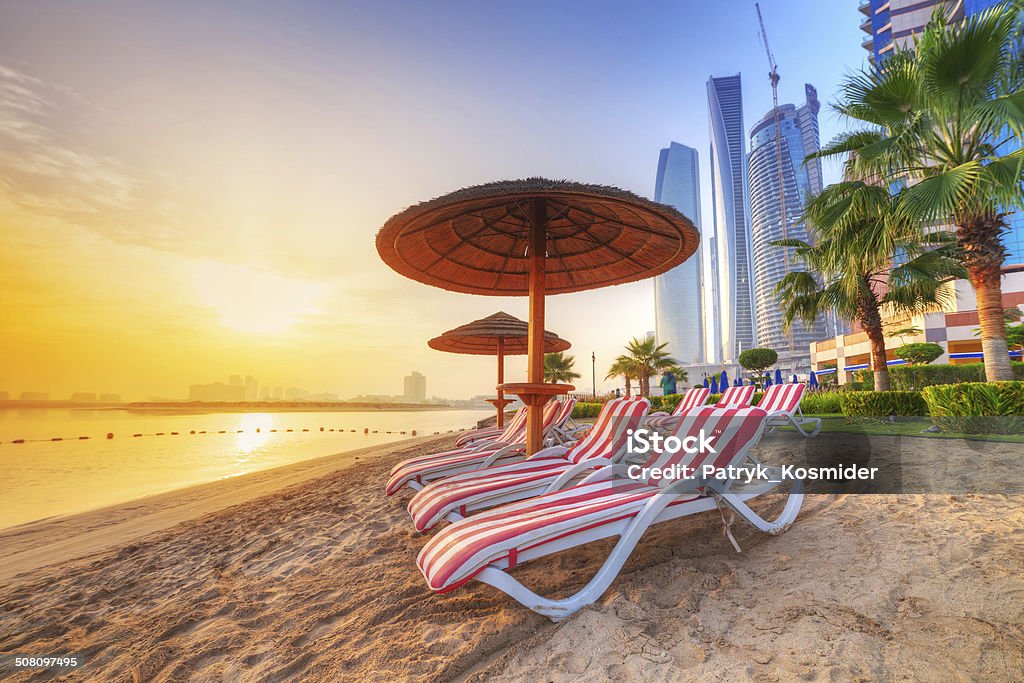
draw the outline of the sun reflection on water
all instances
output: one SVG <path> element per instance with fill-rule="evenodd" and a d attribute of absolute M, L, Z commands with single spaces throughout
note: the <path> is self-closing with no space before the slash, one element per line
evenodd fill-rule
<path fill-rule="evenodd" d="M 275 427 L 274 415 L 270 413 L 247 413 L 239 416 L 238 426 L 237 443 L 238 451 L 243 454 L 249 454 L 265 445 L 269 439 L 269 430 Z"/>

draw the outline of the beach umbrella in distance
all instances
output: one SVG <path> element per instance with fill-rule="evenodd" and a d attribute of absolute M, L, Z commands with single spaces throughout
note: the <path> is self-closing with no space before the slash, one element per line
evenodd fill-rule
<path fill-rule="evenodd" d="M 809 388 L 814 389 L 818 387 L 818 383 L 815 371 L 811 371 L 809 377 Z"/>
<path fill-rule="evenodd" d="M 739 387 L 743 385 L 743 381 L 742 378 L 738 377 L 734 380 L 734 386 Z"/>
<path fill-rule="evenodd" d="M 798 379 L 796 374 L 794 373 L 792 377 L 791 383 L 794 384 L 798 383 Z"/>
<path fill-rule="evenodd" d="M 723 389 L 729 386 L 729 381 L 728 376 L 726 370 L 721 371 L 720 381 L 720 385 Z"/>
<path fill-rule="evenodd" d="M 389 219 L 376 235 L 376 248 L 383 261 L 403 276 L 450 291 L 495 296 L 529 296 L 528 382 L 502 384 L 504 391 L 516 394 L 528 408 L 527 453 L 532 454 L 541 448 L 542 406 L 551 397 L 575 389 L 570 385 L 543 383 L 545 295 L 581 291 L 641 280 L 667 272 L 690 258 L 697 250 L 701 236 L 690 220 L 675 209 L 617 188 L 540 178 L 497 182 L 465 188 L 407 208 Z"/>
<path fill-rule="evenodd" d="M 709 388 L 709 382 L 707 378 L 708 377 L 705 377 L 703 383 L 703 387 L 705 388 Z"/>
<path fill-rule="evenodd" d="M 504 312 L 499 312 L 486 317 L 447 331 L 427 342 L 429 347 L 436 350 L 453 353 L 479 355 L 493 355 L 497 357 L 497 385 L 504 384 L 504 357 L 508 355 L 526 355 L 528 350 L 528 323 Z M 571 344 L 554 333 L 545 330 L 544 335 L 544 352 L 549 353 L 564 351 L 570 348 Z M 504 398 L 503 391 L 498 389 L 496 398 L 488 400 L 497 409 L 496 426 L 501 429 L 504 425 L 504 407 L 513 401 Z"/>
<path fill-rule="evenodd" d="M 711 380 L 710 389 L 712 394 L 719 393 L 719 389 L 717 377 L 713 375 Z"/>
<path fill-rule="evenodd" d="M 765 388 L 766 389 L 772 386 L 773 384 L 772 379 L 770 375 L 769 375 L 765 377 L 764 389 Z"/>
<path fill-rule="evenodd" d="M 776 368 L 774 382 L 777 386 L 783 384 L 783 379 L 781 369 Z"/>

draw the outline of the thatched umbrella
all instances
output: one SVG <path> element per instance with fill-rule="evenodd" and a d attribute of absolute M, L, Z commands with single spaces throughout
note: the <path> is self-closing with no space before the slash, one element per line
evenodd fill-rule
<path fill-rule="evenodd" d="M 525 355 L 528 351 L 528 323 L 504 312 L 499 312 L 450 330 L 428 341 L 427 345 L 436 350 L 454 353 L 497 356 L 497 384 L 499 388 L 504 382 L 504 355 Z M 550 353 L 564 351 L 571 347 L 570 343 L 552 332 L 544 331 L 544 353 Z M 511 401 L 504 398 L 503 391 L 500 387 L 497 391 L 497 397 L 488 401 L 497 408 L 496 424 L 498 428 L 504 427 L 504 407 Z"/>
<path fill-rule="evenodd" d="M 470 187 L 408 208 L 389 219 L 377 234 L 376 245 L 381 258 L 396 271 L 413 279 L 451 291 L 500 296 L 529 296 L 528 383 L 502 385 L 503 389 L 518 395 L 529 408 L 527 452 L 532 453 L 541 448 L 541 405 L 553 394 L 567 393 L 574 386 L 543 384 L 544 295 L 579 291 L 640 280 L 666 272 L 689 258 L 698 248 L 700 236 L 692 222 L 676 210 L 614 187 L 532 178 Z"/>

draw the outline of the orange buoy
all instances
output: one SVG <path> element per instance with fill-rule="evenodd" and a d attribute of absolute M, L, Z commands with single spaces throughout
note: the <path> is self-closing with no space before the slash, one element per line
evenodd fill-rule
<path fill-rule="evenodd" d="M 106 439 L 113 439 L 114 437 L 114 433 L 111 432 L 106 434 Z"/>

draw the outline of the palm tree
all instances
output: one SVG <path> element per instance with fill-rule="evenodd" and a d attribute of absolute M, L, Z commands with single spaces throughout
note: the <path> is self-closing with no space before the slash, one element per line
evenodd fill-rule
<path fill-rule="evenodd" d="M 939 8 L 913 47 L 891 54 L 882 65 L 850 75 L 842 85 L 836 109 L 845 117 L 865 127 L 842 136 L 813 157 L 830 157 L 851 152 L 846 164 L 847 178 L 877 178 L 888 183 L 905 181 L 909 187 L 902 194 L 901 211 L 928 229 L 933 225 L 952 222 L 961 251 L 959 256 L 976 294 L 987 380 L 1012 380 L 1001 294 L 1001 268 L 1006 252 L 1001 236 L 1006 227 L 1004 213 L 1024 205 L 1024 147 L 1008 153 L 1007 147 L 1024 140 L 1024 23 L 1017 19 L 1024 3 L 1017 0 L 994 7 L 955 25 L 947 25 Z"/>
<path fill-rule="evenodd" d="M 612 379 L 619 376 L 623 376 L 625 383 L 625 395 L 628 397 L 631 393 L 631 381 L 637 377 L 637 368 L 635 362 L 630 358 L 623 355 L 618 356 L 606 375 L 605 379 Z"/>
<path fill-rule="evenodd" d="M 939 232 L 923 237 L 915 225 L 897 210 L 901 197 L 891 195 L 886 188 L 861 182 L 844 182 L 829 187 L 806 205 L 806 217 L 812 225 L 813 244 L 793 239 L 774 242 L 779 247 L 795 248 L 795 256 L 804 263 L 806 270 L 790 272 L 778 284 L 775 291 L 784 309 L 784 323 L 787 328 L 798 318 L 810 326 L 820 314 L 828 311 L 858 323 L 869 337 L 876 392 L 890 389 L 883 324 L 883 312 L 895 315 L 910 315 L 934 309 L 950 295 L 942 286 L 942 280 L 963 275 L 962 269 L 952 256 L 956 249 L 948 235 Z M 899 255 L 902 263 L 894 266 L 894 255 Z"/>
<path fill-rule="evenodd" d="M 574 366 L 575 360 L 574 356 L 568 356 L 561 352 L 547 353 L 544 357 L 544 381 L 550 383 L 568 383 L 580 378 L 580 374 L 574 371 Z"/>
<path fill-rule="evenodd" d="M 634 337 L 627 345 L 625 356 L 621 356 L 616 360 L 629 359 L 625 366 L 631 368 L 633 377 L 637 379 L 640 386 L 641 396 L 648 396 L 650 392 L 650 377 L 666 370 L 678 371 L 678 362 L 666 352 L 667 343 L 657 344 L 653 338 L 649 337 L 642 340 Z"/>

